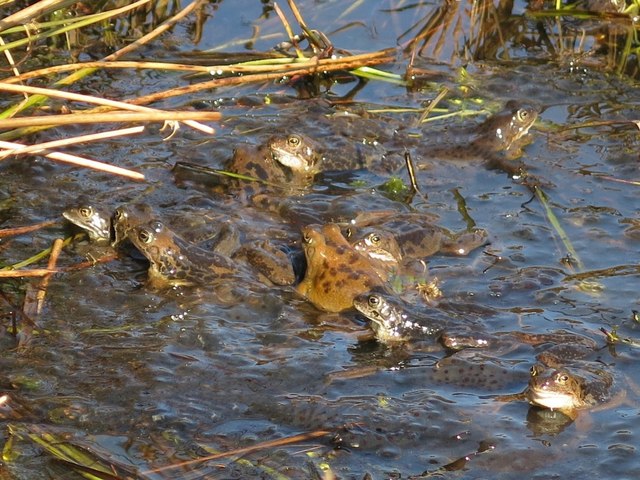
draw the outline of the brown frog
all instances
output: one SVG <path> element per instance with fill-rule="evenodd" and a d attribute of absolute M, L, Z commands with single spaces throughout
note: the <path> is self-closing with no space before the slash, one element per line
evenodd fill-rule
<path fill-rule="evenodd" d="M 255 179 L 268 187 L 275 187 L 285 191 L 305 188 L 312 184 L 315 176 L 320 171 L 322 156 L 319 152 L 319 146 L 315 141 L 301 134 L 293 133 L 285 136 L 279 135 L 271 137 L 262 145 L 256 148 L 248 147 L 238 147 L 226 166 L 226 170 L 234 174 Z M 242 187 L 247 186 L 247 180 L 238 179 L 231 182 Z"/>
<path fill-rule="evenodd" d="M 353 248 L 343 236 L 338 225 L 334 224 L 327 224 L 321 227 L 317 225 L 310 225 L 302 229 L 303 247 L 307 263 L 307 269 L 304 279 L 297 287 L 297 291 L 311 301 L 317 308 L 331 312 L 339 312 L 353 307 L 353 300 L 358 295 L 369 291 L 374 287 L 383 285 L 383 281 L 369 260 Z"/>
<path fill-rule="evenodd" d="M 475 249 L 487 243 L 488 237 L 487 231 L 482 229 L 476 229 L 468 231 L 453 232 L 443 227 L 424 221 L 420 213 L 405 213 L 385 217 L 375 224 L 361 224 L 353 223 L 347 229 L 347 234 L 355 248 L 364 253 L 375 258 L 379 258 L 389 263 L 395 262 L 399 263 L 404 259 L 421 259 L 438 253 L 461 256 L 467 255 Z"/>
<path fill-rule="evenodd" d="M 559 411 L 574 420 L 579 410 L 594 407 L 609 400 L 613 381 L 612 375 L 600 368 L 589 368 L 581 364 L 556 368 L 548 368 L 539 363 L 531 367 L 531 375 L 528 386 L 525 392 L 525 397 L 529 403 L 540 407 Z"/>
<path fill-rule="evenodd" d="M 75 225 L 81 228 L 87 233 L 90 242 L 99 245 L 109 245 L 111 238 L 111 219 L 105 212 L 86 204 L 75 207 L 71 207 L 63 211 L 62 216 Z"/>
<path fill-rule="evenodd" d="M 150 285 L 155 288 L 164 288 L 176 286 L 211 285 L 223 281 L 227 282 L 239 279 L 243 273 L 242 268 L 235 262 L 223 255 L 207 251 L 189 243 L 176 234 L 161 222 L 153 219 L 151 222 L 140 224 L 128 229 L 128 237 L 131 241 L 150 262 L 150 266 L 148 272 Z"/>
<path fill-rule="evenodd" d="M 111 221 L 114 233 L 112 246 L 116 246 L 129 237 L 128 232 L 137 226 L 148 222 L 152 220 L 154 216 L 153 210 L 148 204 L 141 203 L 123 205 L 117 208 L 114 212 Z"/>

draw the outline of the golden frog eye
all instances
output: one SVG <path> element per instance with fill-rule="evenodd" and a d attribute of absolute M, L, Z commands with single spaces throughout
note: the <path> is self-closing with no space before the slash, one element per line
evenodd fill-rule
<path fill-rule="evenodd" d="M 138 238 L 142 243 L 147 244 L 151 243 L 152 242 L 154 237 L 153 232 L 145 228 L 142 228 L 138 233 Z"/>
<path fill-rule="evenodd" d="M 526 121 L 529 116 L 529 113 L 527 109 L 522 108 L 518 110 L 516 114 L 517 119 L 522 122 Z"/>
<path fill-rule="evenodd" d="M 351 227 L 347 227 L 344 232 L 344 236 L 347 240 L 348 239 L 352 237 L 354 233 Z"/>
<path fill-rule="evenodd" d="M 126 217 L 126 215 L 122 209 L 121 208 L 117 208 L 114 213 L 114 216 L 115 220 L 119 221 Z"/>
<path fill-rule="evenodd" d="M 530 373 L 531 377 L 534 377 L 538 375 L 539 373 L 539 369 L 535 365 L 530 368 Z"/>
<path fill-rule="evenodd" d="M 381 237 L 377 234 L 370 234 L 369 238 L 370 242 L 374 245 L 378 245 L 381 241 Z"/>
<path fill-rule="evenodd" d="M 368 299 L 368 302 L 371 307 L 376 308 L 380 303 L 380 298 L 376 295 L 370 295 Z"/>
<path fill-rule="evenodd" d="M 565 384 L 568 380 L 569 379 L 568 375 L 564 374 L 558 374 L 557 378 L 557 382 L 561 384 Z"/>
<path fill-rule="evenodd" d="M 309 234 L 305 233 L 304 235 L 303 233 L 303 242 L 310 245 L 313 241 L 313 239 Z"/>
<path fill-rule="evenodd" d="M 296 148 L 297 147 L 301 144 L 301 139 L 299 136 L 295 135 L 292 135 L 288 137 L 287 141 L 289 146 L 292 147 Z"/>
<path fill-rule="evenodd" d="M 85 218 L 89 218 L 93 215 L 93 211 L 92 207 L 80 207 L 79 210 L 80 215 Z"/>

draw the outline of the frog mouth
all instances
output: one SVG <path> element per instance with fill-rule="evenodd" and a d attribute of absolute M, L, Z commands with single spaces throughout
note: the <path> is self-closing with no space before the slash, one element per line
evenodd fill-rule
<path fill-rule="evenodd" d="M 310 171 L 311 167 L 307 162 L 303 160 L 302 155 L 294 155 L 283 149 L 279 148 L 273 148 L 273 155 L 274 159 L 282 165 L 287 167 L 295 171 Z M 303 153 L 310 157 L 311 151 L 308 147 Z"/>
<path fill-rule="evenodd" d="M 544 389 L 534 388 L 529 388 L 527 391 L 527 399 L 531 404 L 550 409 L 552 410 L 572 408 L 574 407 L 574 399 L 573 395 Z"/>

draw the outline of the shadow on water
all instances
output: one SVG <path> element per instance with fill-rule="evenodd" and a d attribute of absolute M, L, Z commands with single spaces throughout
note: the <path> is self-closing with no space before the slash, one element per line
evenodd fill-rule
<path fill-rule="evenodd" d="M 226 303 L 208 287 L 155 289 L 147 285 L 149 263 L 132 245 L 106 250 L 111 257 L 51 277 L 41 312 L 29 317 L 20 314 L 25 297 L 37 296 L 37 280 L 2 280 L 0 402 L 3 452 L 1 478 L 374 478 L 552 478 L 586 474 L 600 478 L 637 477 L 638 325 L 633 313 L 638 308 L 637 98 L 633 13 L 638 6 L 586 1 L 556 10 L 545 2 L 302 2 L 298 5 L 307 23 L 331 39 L 307 55 L 356 54 L 392 48 L 394 61 L 375 67 L 393 74 L 386 79 L 342 71 L 223 86 L 157 100 L 153 107 L 220 111 L 223 119 L 211 136 L 184 127 L 168 139 L 152 125 L 143 135 L 82 145 L 75 152 L 145 173 L 146 182 L 134 182 L 33 157 L 6 158 L 0 167 L 0 221 L 3 229 L 55 220 L 37 231 L 0 239 L 1 265 L 11 266 L 49 247 L 54 238 L 72 234 L 61 212 L 80 201 L 110 213 L 123 204 L 151 204 L 153 216 L 202 249 L 222 248 L 237 265 L 246 260 L 235 244 L 273 245 L 291 263 L 297 284 L 306 274 L 301 227 L 311 224 L 371 225 L 409 236 L 416 218 L 445 227 L 412 242 L 441 241 L 448 232 L 489 231 L 483 246 L 460 256 L 449 250 L 413 259 L 411 274 L 419 270 L 444 295 L 431 307 L 496 343 L 486 348 L 446 349 L 435 338 L 395 345 L 377 342 L 363 317 L 351 310 L 331 314 L 314 307 L 289 284 L 262 286 L 244 267 L 222 286 L 243 294 Z M 126 58 L 216 66 L 295 53 L 272 2 L 206 2 L 168 32 Z M 37 40 L 12 50 L 25 56 L 19 72 L 74 60 L 100 59 L 180 12 L 178 2 L 161 3 L 73 33 L 66 44 Z M 587 361 L 613 376 L 611 391 L 599 405 L 581 404 L 572 415 L 530 405 L 524 397 L 533 365 L 559 345 L 570 346 L 553 357 L 579 371 Z M 262 174 L 251 158 L 237 163 L 239 149 L 265 159 L 267 139 L 303 133 L 320 143 L 325 166 L 312 183 L 284 176 L 289 191 L 266 183 L 228 186 L 218 172 L 243 166 L 254 177 Z M 105 69 L 74 84 L 72 88 L 123 100 L 212 79 L 154 69 Z M 511 99 L 535 105 L 536 118 L 508 148 L 494 148 L 506 130 L 481 127 Z M 57 266 L 65 268 L 103 254 L 76 238 L 61 253 Z M 75 125 L 39 131 L 20 141 L 37 143 L 72 134 L 98 131 L 99 127 Z M 415 179 L 422 195 L 409 195 L 389 179 L 411 185 L 404 158 L 407 150 L 416 165 Z M 402 294 L 419 319 L 426 309 L 419 291 Z M 565 332 L 588 340 L 584 357 L 574 354 Z M 73 17 L 93 13 L 86 3 L 67 8 Z M 46 105 L 55 111 L 71 108 L 57 100 Z M 538 343 L 521 341 L 529 335 L 548 334 Z M 190 173 L 173 168 L 178 163 L 198 166 Z M 207 272 L 207 265 L 190 265 L 187 272 Z M 444 91 L 444 98 L 428 113 L 430 102 Z M 3 41 L 17 40 L 19 32 L 7 31 Z M 17 100 L 4 97 L 0 103 L 4 110 Z M 130 2 L 106 2 L 111 9 Z"/>

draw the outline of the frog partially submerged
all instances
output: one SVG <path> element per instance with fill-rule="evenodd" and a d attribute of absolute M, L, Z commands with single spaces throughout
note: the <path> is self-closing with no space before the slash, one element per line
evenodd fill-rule
<path fill-rule="evenodd" d="M 353 248 L 343 236 L 338 225 L 330 223 L 322 226 L 314 225 L 305 226 L 302 230 L 303 240 L 302 244 L 307 264 L 307 268 L 304 279 L 297 287 L 297 291 L 311 301 L 317 308 L 330 312 L 339 312 L 353 307 L 353 300 L 357 296 L 385 283 L 369 260 Z"/>
<path fill-rule="evenodd" d="M 488 232 L 483 229 L 466 230 L 458 232 L 453 232 L 430 221 L 431 216 L 425 217 L 419 213 L 405 213 L 394 215 L 390 215 L 379 218 L 375 221 L 360 222 L 354 221 L 345 229 L 354 247 L 368 255 L 382 259 L 386 261 L 399 263 L 404 259 L 421 259 L 440 253 L 449 255 L 464 256 L 479 247 L 486 244 L 488 239 Z"/>
<path fill-rule="evenodd" d="M 407 341 L 413 339 L 425 339 L 431 337 L 435 338 L 441 333 L 446 324 L 441 315 L 433 311 L 433 315 L 429 316 L 426 311 L 419 315 L 411 313 L 399 302 L 389 295 L 377 292 L 368 292 L 354 297 L 353 306 L 368 319 L 378 341 L 390 344 Z"/>
<path fill-rule="evenodd" d="M 226 256 L 204 250 L 189 243 L 172 231 L 160 221 L 152 220 L 151 222 L 139 224 L 129 229 L 127 233 L 128 237 L 135 246 L 150 262 L 148 273 L 150 286 L 157 288 L 165 288 L 173 286 L 188 286 L 213 284 L 240 278 L 243 268 Z"/>
<path fill-rule="evenodd" d="M 607 401 L 610 397 L 611 388 L 613 384 L 613 378 L 611 374 L 599 368 L 588 368 L 584 364 L 565 366 L 558 368 L 550 368 L 540 364 L 535 364 L 531 369 L 531 375 L 528 386 L 525 392 L 525 397 L 530 404 L 540 407 L 559 411 L 572 419 L 576 417 L 579 410 L 594 407 Z"/>
<path fill-rule="evenodd" d="M 114 233 L 112 245 L 115 246 L 119 244 L 123 241 L 128 238 L 128 233 L 137 226 L 148 222 L 154 218 L 154 213 L 152 207 L 144 203 L 134 203 L 119 206 L 114 212 L 112 216 L 111 221 Z"/>
<path fill-rule="evenodd" d="M 522 175 L 521 166 L 511 161 L 521 155 L 521 147 L 528 132 L 538 117 L 538 110 L 535 106 L 516 101 L 508 101 L 503 110 L 493 115 L 480 125 L 472 130 L 471 134 L 466 134 L 464 140 L 456 139 L 453 143 L 436 146 L 430 150 L 430 157 L 435 158 L 453 160 L 482 160 L 489 168 L 502 170 L 514 177 Z"/>
<path fill-rule="evenodd" d="M 234 174 L 250 177 L 262 182 L 268 187 L 275 187 L 285 191 L 304 188 L 312 184 L 316 174 L 320 172 L 322 157 L 318 144 L 307 136 L 301 134 L 294 133 L 287 135 L 276 135 L 270 138 L 262 145 L 256 148 L 252 147 L 237 147 L 233 155 L 224 168 Z M 248 185 L 247 180 L 231 180 L 232 185 L 243 187 Z"/>
<path fill-rule="evenodd" d="M 89 205 L 84 204 L 79 206 L 67 208 L 62 214 L 65 219 L 84 230 L 87 234 L 91 243 L 98 245 L 109 245 L 111 241 L 111 221 L 110 216 L 101 210 Z"/>

